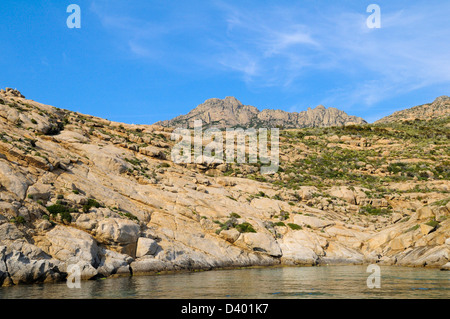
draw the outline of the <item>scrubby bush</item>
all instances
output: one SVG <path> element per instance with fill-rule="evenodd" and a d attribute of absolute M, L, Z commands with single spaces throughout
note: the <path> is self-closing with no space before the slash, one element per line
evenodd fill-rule
<path fill-rule="evenodd" d="M 256 233 L 256 231 L 250 223 L 246 222 L 243 223 L 238 225 L 237 224 L 235 228 L 241 233 Z"/>
<path fill-rule="evenodd" d="M 369 205 L 370 206 L 365 206 L 361 208 L 359 212 L 362 214 L 375 215 L 379 216 L 380 215 L 384 215 L 391 214 L 392 212 L 392 210 L 388 208 L 376 208 Z"/>
<path fill-rule="evenodd" d="M 286 224 L 285 223 L 280 221 L 281 222 L 277 222 L 273 224 L 274 226 L 285 227 L 286 227 Z"/>
<path fill-rule="evenodd" d="M 287 225 L 293 230 L 302 230 L 302 227 L 300 225 L 293 223 L 288 223 Z"/>
<path fill-rule="evenodd" d="M 22 216 L 16 216 L 18 217 L 14 217 L 10 219 L 10 222 L 17 224 L 24 224 L 26 222 L 24 217 Z"/>
<path fill-rule="evenodd" d="M 97 208 L 101 207 L 100 203 L 98 202 L 94 199 L 88 199 L 88 200 L 87 204 L 83 205 L 83 209 L 82 207 L 84 213 L 87 213 L 92 207 Z"/>
<path fill-rule="evenodd" d="M 69 224 L 72 220 L 72 216 L 70 215 L 71 209 L 68 207 L 62 204 L 55 204 L 48 207 L 47 208 L 48 212 L 54 217 L 57 217 L 55 216 L 60 215 L 62 220 L 68 222 Z"/>
<path fill-rule="evenodd" d="M 47 207 L 48 212 L 54 216 L 58 214 L 60 214 L 68 211 L 68 209 L 65 205 L 59 204 L 55 204 Z"/>
<path fill-rule="evenodd" d="M 434 219 L 431 219 L 430 221 L 425 224 L 431 227 L 435 228 L 439 226 L 439 222 Z"/>

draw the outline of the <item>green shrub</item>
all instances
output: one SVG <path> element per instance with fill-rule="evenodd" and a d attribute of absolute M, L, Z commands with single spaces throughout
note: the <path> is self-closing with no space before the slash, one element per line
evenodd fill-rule
<path fill-rule="evenodd" d="M 283 211 L 281 211 L 280 214 L 279 218 L 281 219 L 279 220 L 284 220 L 289 219 L 290 215 L 289 212 Z"/>
<path fill-rule="evenodd" d="M 450 202 L 450 198 L 448 198 L 446 199 L 440 200 L 432 203 L 431 205 L 436 206 L 444 206 L 448 203 Z"/>
<path fill-rule="evenodd" d="M 55 204 L 47 207 L 48 212 L 54 216 L 55 216 L 62 213 L 68 212 L 68 208 L 65 206 L 61 204 Z"/>
<path fill-rule="evenodd" d="M 434 219 L 431 219 L 429 222 L 425 223 L 425 224 L 434 228 L 439 226 L 439 222 Z"/>
<path fill-rule="evenodd" d="M 375 215 L 386 215 L 392 213 L 392 210 L 388 208 L 376 208 L 369 205 L 370 206 L 365 206 L 361 208 L 359 212 L 362 214 Z"/>
<path fill-rule="evenodd" d="M 17 224 L 24 224 L 25 222 L 25 218 L 22 216 L 16 216 L 18 217 L 14 217 L 10 219 L 10 222 Z"/>
<path fill-rule="evenodd" d="M 124 213 L 120 212 L 118 214 L 124 217 L 126 217 L 131 220 L 139 222 L 139 219 L 134 215 L 128 212 Z"/>
<path fill-rule="evenodd" d="M 403 233 L 405 233 L 417 230 L 420 226 L 418 224 L 408 229 Z"/>
<path fill-rule="evenodd" d="M 47 208 L 48 212 L 54 217 L 55 217 L 59 214 L 60 215 L 62 220 L 65 221 L 67 221 L 69 224 L 72 220 L 72 216 L 70 215 L 70 211 L 71 211 L 67 206 L 60 204 L 55 204 L 48 207 Z"/>
<path fill-rule="evenodd" d="M 141 163 L 141 161 L 139 159 L 135 158 L 131 159 L 125 158 L 124 160 L 129 163 L 135 166 L 139 166 Z"/>
<path fill-rule="evenodd" d="M 83 205 L 83 209 L 82 207 L 84 213 L 87 213 L 92 207 L 97 208 L 101 207 L 100 203 L 99 203 L 94 199 L 88 199 L 88 200 L 87 204 Z"/>
<path fill-rule="evenodd" d="M 287 225 L 293 230 L 302 230 L 302 227 L 300 225 L 293 223 L 288 223 Z"/>
<path fill-rule="evenodd" d="M 241 233 L 256 233 L 256 231 L 250 223 L 246 222 L 243 223 L 238 225 L 237 224 L 235 228 Z"/>
<path fill-rule="evenodd" d="M 286 227 L 286 224 L 285 223 L 280 221 L 281 222 L 278 222 L 274 223 L 274 226 Z"/>
<path fill-rule="evenodd" d="M 71 223 L 72 219 L 72 217 L 68 211 L 60 213 L 61 218 L 62 220 L 67 222 L 70 223 Z"/>
<path fill-rule="evenodd" d="M 242 217 L 238 214 L 233 212 L 233 213 L 230 214 L 230 218 L 240 218 Z"/>

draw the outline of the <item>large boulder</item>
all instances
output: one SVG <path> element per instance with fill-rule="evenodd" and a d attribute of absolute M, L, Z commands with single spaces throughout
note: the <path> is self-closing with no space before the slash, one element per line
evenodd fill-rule
<path fill-rule="evenodd" d="M 29 185 L 31 184 L 31 181 L 27 178 L 20 172 L 14 169 L 5 161 L 0 159 L 0 184 L 13 194 L 19 199 L 24 199 Z"/>
<path fill-rule="evenodd" d="M 130 256 L 121 254 L 107 249 L 102 249 L 101 252 L 102 258 L 99 266 L 97 270 L 99 274 L 106 277 L 113 275 L 131 275 L 131 269 L 129 265 L 133 260 Z"/>
<path fill-rule="evenodd" d="M 258 252 L 264 253 L 270 256 L 275 257 L 279 257 L 283 254 L 277 242 L 271 235 L 263 233 L 243 233 L 235 243 L 238 246 Z"/>
<path fill-rule="evenodd" d="M 263 198 L 255 198 L 252 200 L 250 205 L 257 209 L 261 210 L 263 212 L 269 217 L 272 215 L 279 214 L 281 210 L 280 203 L 283 203 L 280 201 L 271 199 L 262 197 Z"/>
<path fill-rule="evenodd" d="M 302 226 L 306 226 L 308 225 L 312 227 L 310 228 L 317 229 L 322 229 L 326 227 L 335 225 L 334 221 L 320 219 L 316 217 L 309 216 L 303 215 L 294 215 L 294 223 L 295 223 Z"/>
<path fill-rule="evenodd" d="M 327 242 L 324 238 L 315 235 L 305 230 L 299 231 L 290 231 L 278 241 L 283 254 L 282 261 L 287 264 L 292 264 L 313 265 L 317 263 L 319 256 L 324 254 L 323 247 L 327 246 Z"/>
<path fill-rule="evenodd" d="M 58 281 L 61 277 L 58 267 L 48 260 L 32 260 L 30 259 L 20 252 L 14 251 L 6 256 L 5 262 L 9 276 L 14 284 L 27 284 L 39 282 L 53 282 Z"/>
<path fill-rule="evenodd" d="M 315 193 L 319 192 L 318 191 L 318 189 L 316 187 L 312 186 L 300 186 L 300 188 L 298 192 L 297 193 L 302 199 L 303 200 L 309 200 L 313 198 Z"/>
<path fill-rule="evenodd" d="M 158 248 L 159 247 L 157 243 L 154 239 L 141 237 L 142 238 L 139 238 L 137 242 L 136 257 L 139 258 L 148 255 L 153 255 L 157 252 Z"/>
<path fill-rule="evenodd" d="M 121 158 L 121 154 L 115 149 L 113 147 L 107 146 L 103 148 L 99 148 L 97 145 L 87 144 L 79 144 L 76 146 L 80 148 L 84 151 L 89 155 L 89 159 L 93 161 L 98 169 L 102 170 L 108 174 L 116 173 L 121 174 L 127 172 L 131 168 L 131 164 L 127 163 L 124 159 Z"/>
<path fill-rule="evenodd" d="M 139 151 L 141 154 L 155 158 L 164 159 L 166 159 L 166 156 L 164 152 L 159 148 L 152 146 L 148 146 L 146 147 L 140 148 Z"/>
<path fill-rule="evenodd" d="M 37 200 L 41 199 L 44 200 L 48 200 L 51 194 L 53 188 L 51 185 L 45 184 L 39 182 L 29 187 L 28 192 L 28 197 L 30 197 L 34 199 L 32 200 Z"/>
<path fill-rule="evenodd" d="M 120 253 L 124 253 L 135 257 L 137 243 L 140 233 L 140 226 L 136 223 L 130 220 L 117 218 L 109 218 L 99 221 L 95 233 L 98 240 L 108 245 L 110 249 L 116 250 Z"/>
<path fill-rule="evenodd" d="M 427 235 L 435 229 L 435 227 L 425 224 L 421 224 L 420 227 L 420 229 L 423 235 L 425 236 Z"/>
<path fill-rule="evenodd" d="M 100 264 L 99 251 L 97 243 L 92 236 L 85 232 L 71 227 L 61 226 L 57 226 L 43 236 L 38 236 L 34 237 L 36 246 L 40 247 L 45 252 L 55 258 L 63 262 L 60 266 L 61 271 L 67 271 L 67 266 L 76 264 L 80 266 L 82 279 L 89 279 L 97 275 L 96 267 Z"/>
<path fill-rule="evenodd" d="M 228 230 L 223 230 L 220 232 L 220 236 L 228 242 L 233 243 L 239 238 L 240 234 L 236 229 L 233 228 Z"/>
<path fill-rule="evenodd" d="M 364 256 L 360 252 L 360 251 L 347 246 L 341 243 L 337 242 L 330 242 L 328 246 L 325 251 L 325 256 L 321 257 L 319 263 L 326 264 L 339 264 L 343 263 L 348 264 L 362 264 L 364 260 Z"/>
<path fill-rule="evenodd" d="M 152 273 L 161 271 L 166 270 L 174 270 L 172 263 L 156 259 L 152 256 L 146 256 L 141 258 L 140 258 L 130 264 L 132 271 L 133 275 L 140 275 Z"/>
<path fill-rule="evenodd" d="M 430 207 L 426 206 L 418 209 L 416 213 L 412 216 L 412 220 L 424 220 L 436 217 L 433 211 Z"/>
<path fill-rule="evenodd" d="M 7 250 L 6 246 L 0 246 L 0 287 L 2 286 L 4 281 L 8 276 L 7 267 L 5 262 L 6 258 L 6 250 Z"/>
<path fill-rule="evenodd" d="M 14 224 L 9 223 L 5 223 L 1 225 L 0 226 L 0 244 L 5 242 L 8 241 L 13 241 L 19 239 L 24 238 L 24 233 L 17 228 Z"/>
<path fill-rule="evenodd" d="M 334 186 L 328 191 L 329 195 L 342 199 L 347 202 L 351 204 L 356 204 L 356 197 L 354 191 L 344 186 Z"/>
<path fill-rule="evenodd" d="M 404 266 L 409 266 L 420 267 L 427 266 L 436 267 L 440 267 L 444 265 L 448 262 L 450 255 L 450 248 L 446 245 L 441 245 L 431 248 L 426 246 L 422 247 L 411 248 L 401 253 L 396 255 L 397 261 L 397 265 Z"/>
<path fill-rule="evenodd" d="M 38 260 L 45 259 L 49 260 L 53 258 L 52 257 L 46 253 L 40 248 L 33 244 L 31 244 L 24 239 L 19 239 L 14 241 L 10 241 L 7 245 L 7 253 L 12 253 L 10 252 L 16 251 L 20 252 L 26 257 L 30 259 L 36 259 Z"/>
<path fill-rule="evenodd" d="M 18 214 L 18 209 L 16 205 L 14 205 L 11 203 L 3 201 L 0 201 L 0 216 L 4 217 L 5 219 L 5 220 L 13 218 L 11 217 L 16 217 Z"/>

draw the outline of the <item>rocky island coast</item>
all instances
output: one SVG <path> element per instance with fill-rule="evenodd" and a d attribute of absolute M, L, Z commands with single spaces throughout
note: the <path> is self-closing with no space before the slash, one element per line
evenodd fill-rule
<path fill-rule="evenodd" d="M 155 125 L 134 125 L 119 123 L 50 106 L 27 99 L 17 90 L 8 89 L 0 91 L 0 286 L 63 281 L 67 276 L 69 265 L 79 265 L 83 279 L 148 274 L 164 271 L 211 269 L 229 267 L 283 265 L 374 264 L 450 269 L 450 147 L 450 98 L 442 97 L 403 116 L 395 115 L 374 124 L 322 107 L 293 115 L 277 112 L 261 112 L 243 105 L 234 98 L 208 100 L 206 106 L 219 107 L 228 118 L 213 119 L 220 124 L 259 123 L 269 123 L 273 117 L 282 129 L 280 133 L 280 169 L 273 175 L 260 175 L 259 164 L 176 164 L 171 161 L 171 133 L 174 128 L 169 121 Z M 182 124 L 184 118 L 177 118 L 176 124 Z"/>

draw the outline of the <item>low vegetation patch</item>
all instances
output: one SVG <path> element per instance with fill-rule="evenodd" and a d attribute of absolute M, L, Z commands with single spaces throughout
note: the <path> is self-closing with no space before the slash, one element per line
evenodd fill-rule
<path fill-rule="evenodd" d="M 250 223 L 246 222 L 243 223 L 238 225 L 237 224 L 235 228 L 241 233 L 256 233 L 256 231 Z"/>
<path fill-rule="evenodd" d="M 287 225 L 293 230 L 302 230 L 302 227 L 300 225 L 293 223 L 288 223 Z"/>
<path fill-rule="evenodd" d="M 375 215 L 380 216 L 390 214 L 392 213 L 392 210 L 388 208 L 377 208 L 370 206 L 365 206 L 359 209 L 361 214 L 371 215 Z"/>
<path fill-rule="evenodd" d="M 72 216 L 70 215 L 71 209 L 65 205 L 61 204 L 55 204 L 48 207 L 47 206 L 47 210 L 53 217 L 57 217 L 55 216 L 60 215 L 62 220 L 68 222 L 69 224 L 72 220 Z"/>
<path fill-rule="evenodd" d="M 83 209 L 82 207 L 84 213 L 87 213 L 92 207 L 97 208 L 101 207 L 101 204 L 94 199 L 88 199 L 88 200 L 87 204 L 83 205 Z"/>

